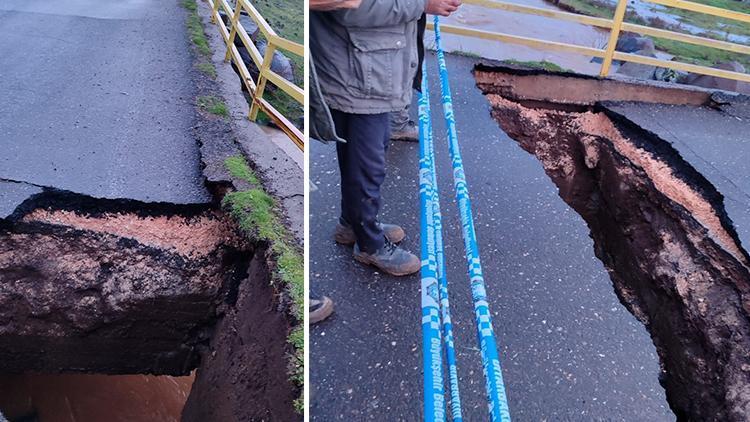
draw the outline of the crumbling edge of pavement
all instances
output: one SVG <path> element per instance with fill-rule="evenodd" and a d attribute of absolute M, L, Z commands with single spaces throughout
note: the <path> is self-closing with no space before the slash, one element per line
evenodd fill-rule
<path fill-rule="evenodd" d="M 282 210 L 284 219 L 299 245 L 303 245 L 304 203 L 304 186 L 303 153 L 290 140 L 287 145 L 282 145 L 262 130 L 258 124 L 250 121 L 247 117 L 249 106 L 243 93 L 241 80 L 230 64 L 224 61 L 226 46 L 217 26 L 211 22 L 210 16 L 212 11 L 205 0 L 197 0 L 198 10 L 212 54 L 211 60 L 216 70 L 216 78 L 218 93 L 224 100 L 229 113 L 229 121 L 236 144 L 262 182 L 265 190 L 277 200 Z"/>
<path fill-rule="evenodd" d="M 202 170 L 207 188 L 224 210 L 234 216 L 238 226 L 256 246 L 254 262 L 260 260 L 269 272 L 266 282 L 276 293 L 277 298 L 272 307 L 261 311 L 265 320 L 279 314 L 288 322 L 289 333 L 279 333 L 288 349 L 286 381 L 295 392 L 288 409 L 280 409 L 276 399 L 263 396 L 269 409 L 263 416 L 256 413 L 248 416 L 277 420 L 301 420 L 303 397 L 304 314 L 303 307 L 303 277 L 302 256 L 304 211 L 303 154 L 290 140 L 287 145 L 275 140 L 247 118 L 249 106 L 242 91 L 242 83 L 230 64 L 224 61 L 226 47 L 217 27 L 210 20 L 211 10 L 205 0 L 180 0 L 187 11 L 187 27 L 193 59 L 191 77 L 195 86 L 196 106 L 196 122 L 193 133 L 200 148 Z M 254 209 L 242 210 L 244 199 L 255 196 L 271 215 L 270 227 L 282 233 L 270 236 L 262 227 L 250 227 Z M 243 333 L 247 328 L 237 316 L 246 312 L 240 311 L 228 316 L 228 329 L 234 332 L 231 337 L 239 338 L 239 347 L 247 350 L 234 350 L 232 360 L 242 359 L 243 354 L 258 352 L 242 340 L 249 334 L 254 339 L 254 333 Z M 214 411 L 204 414 L 194 412 L 194 405 L 189 420 L 221 419 L 233 415 Z M 239 375 L 238 390 L 263 374 L 248 368 L 249 372 Z M 217 113 L 200 106 L 200 98 L 213 98 L 223 108 Z M 199 401 L 229 398 L 216 388 L 201 397 Z M 224 410 L 231 410 L 232 406 L 247 407 L 249 398 L 234 397 Z M 270 384 L 260 390 L 283 389 L 280 385 Z M 215 359 L 216 351 L 208 351 L 207 362 Z M 219 374 L 207 374 L 207 383 Z M 230 383 L 229 374 L 218 378 Z M 279 380 L 268 380 L 277 384 L 288 384 Z M 233 368 L 241 367 L 243 362 L 239 360 Z M 252 408 L 264 405 L 254 402 Z"/>

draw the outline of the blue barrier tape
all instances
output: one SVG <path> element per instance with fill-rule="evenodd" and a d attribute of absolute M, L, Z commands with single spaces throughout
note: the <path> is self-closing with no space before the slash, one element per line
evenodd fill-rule
<path fill-rule="evenodd" d="M 441 319 L 439 307 L 440 297 L 438 281 L 434 218 L 432 198 L 433 198 L 433 178 L 428 138 L 430 133 L 429 98 L 423 93 L 419 99 L 419 129 L 420 147 L 419 180 L 420 188 L 419 193 L 421 217 L 420 221 L 421 263 L 421 293 L 423 349 L 424 387 L 424 421 L 446 421 L 444 384 L 442 375 L 443 365 L 441 354 Z"/>
<path fill-rule="evenodd" d="M 483 363 L 491 420 L 507 422 L 511 420 L 499 357 L 488 303 L 471 209 L 471 204 L 460 153 L 452 104 L 452 100 L 445 59 L 441 44 L 439 17 L 435 15 L 434 24 L 441 90 L 441 95 L 449 142 L 449 151 L 452 162 L 454 183 L 464 236 L 465 250 L 475 310 L 478 335 Z"/>
<path fill-rule="evenodd" d="M 425 107 L 420 109 L 420 118 L 423 110 L 426 117 L 426 134 L 424 138 L 427 148 L 427 166 L 430 170 L 432 193 L 430 200 L 432 209 L 434 230 L 435 250 L 436 255 L 440 305 L 443 341 L 445 347 L 446 359 L 448 370 L 451 401 L 451 414 L 453 422 L 463 422 L 458 381 L 458 373 L 450 309 L 447 276 L 442 234 L 442 217 L 440 209 L 439 192 L 435 167 L 435 160 L 430 101 L 427 70 L 424 63 L 422 73 L 421 94 L 425 100 Z"/>

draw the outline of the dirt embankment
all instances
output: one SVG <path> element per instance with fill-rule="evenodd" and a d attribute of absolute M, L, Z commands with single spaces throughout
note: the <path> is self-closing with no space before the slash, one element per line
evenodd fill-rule
<path fill-rule="evenodd" d="M 270 283 L 267 245 L 251 243 L 229 216 L 212 205 L 145 204 L 131 201 L 95 199 L 71 193 L 48 190 L 25 201 L 11 217 L 0 221 L 0 371 L 7 383 L 20 380 L 7 374 L 39 373 L 132 374 L 188 375 L 195 370 L 195 382 L 184 391 L 182 419 L 187 421 L 238 420 L 296 420 L 293 403 L 298 393 L 289 380 L 287 356 L 292 352 L 286 338 L 289 322 Z M 72 404 L 87 409 L 85 399 Z M 47 382 L 64 382 L 51 376 Z M 34 414 L 38 409 L 20 409 Z M 70 388 L 84 387 L 80 381 Z"/>
<path fill-rule="evenodd" d="M 548 175 L 558 187 L 560 196 L 585 219 L 591 231 L 596 255 L 606 265 L 620 300 L 648 329 L 658 352 L 662 368 L 661 381 L 672 409 L 680 420 L 709 421 L 745 421 L 750 413 L 750 275 L 747 252 L 741 247 L 717 191 L 673 151 L 666 157 L 662 152 L 670 148 L 668 144 L 634 126 L 613 122 L 594 105 L 573 107 L 552 102 L 510 99 L 493 90 L 488 70 L 475 73 L 492 107 L 492 115 L 504 130 L 524 149 L 538 158 Z"/>

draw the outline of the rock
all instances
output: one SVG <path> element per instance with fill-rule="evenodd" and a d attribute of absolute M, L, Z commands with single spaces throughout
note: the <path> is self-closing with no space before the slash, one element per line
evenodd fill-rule
<path fill-rule="evenodd" d="M 623 36 L 618 41 L 616 45 L 616 51 L 627 53 L 633 53 L 655 57 L 656 50 L 653 40 L 647 37 L 627 36 Z M 592 58 L 591 62 L 602 63 L 602 58 Z M 623 63 L 623 61 L 613 60 L 613 64 L 618 65 Z M 647 54 L 637 53 L 639 52 L 644 52 Z"/>
<path fill-rule="evenodd" d="M 628 53 L 635 53 L 643 55 L 653 55 L 655 58 L 655 46 L 653 41 L 651 38 L 643 37 L 627 36 L 619 39 L 616 46 L 617 51 Z M 651 53 L 649 54 L 636 53 L 639 52 L 644 52 Z"/>
<path fill-rule="evenodd" d="M 252 18 L 246 15 L 241 15 L 239 19 L 240 23 L 253 41 L 256 41 L 258 35 L 260 31 L 258 26 Z"/>
<path fill-rule="evenodd" d="M 625 62 L 617 69 L 617 73 L 641 79 L 647 79 L 649 80 L 654 79 L 655 72 L 657 68 L 654 66 L 630 62 Z M 651 57 L 656 57 L 654 52 L 643 50 L 639 50 L 632 53 L 634 54 Z"/>
<path fill-rule="evenodd" d="M 750 94 L 750 84 L 734 80 L 705 75 L 696 74 L 690 73 L 679 81 L 682 83 L 707 88 L 724 90 Z M 746 71 L 743 65 L 735 61 L 718 64 L 715 68 L 725 70 L 744 73 Z"/>

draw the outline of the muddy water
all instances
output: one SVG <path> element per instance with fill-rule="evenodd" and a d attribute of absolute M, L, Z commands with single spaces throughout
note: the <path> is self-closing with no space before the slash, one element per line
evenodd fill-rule
<path fill-rule="evenodd" d="M 188 396 L 194 379 L 193 375 L 182 377 L 131 375 L 114 376 L 73 374 L 57 375 L 38 375 L 0 376 L 0 409 L 10 421 L 18 420 L 44 422 L 124 422 L 143 421 L 164 422 L 179 421 L 183 407 Z"/>

